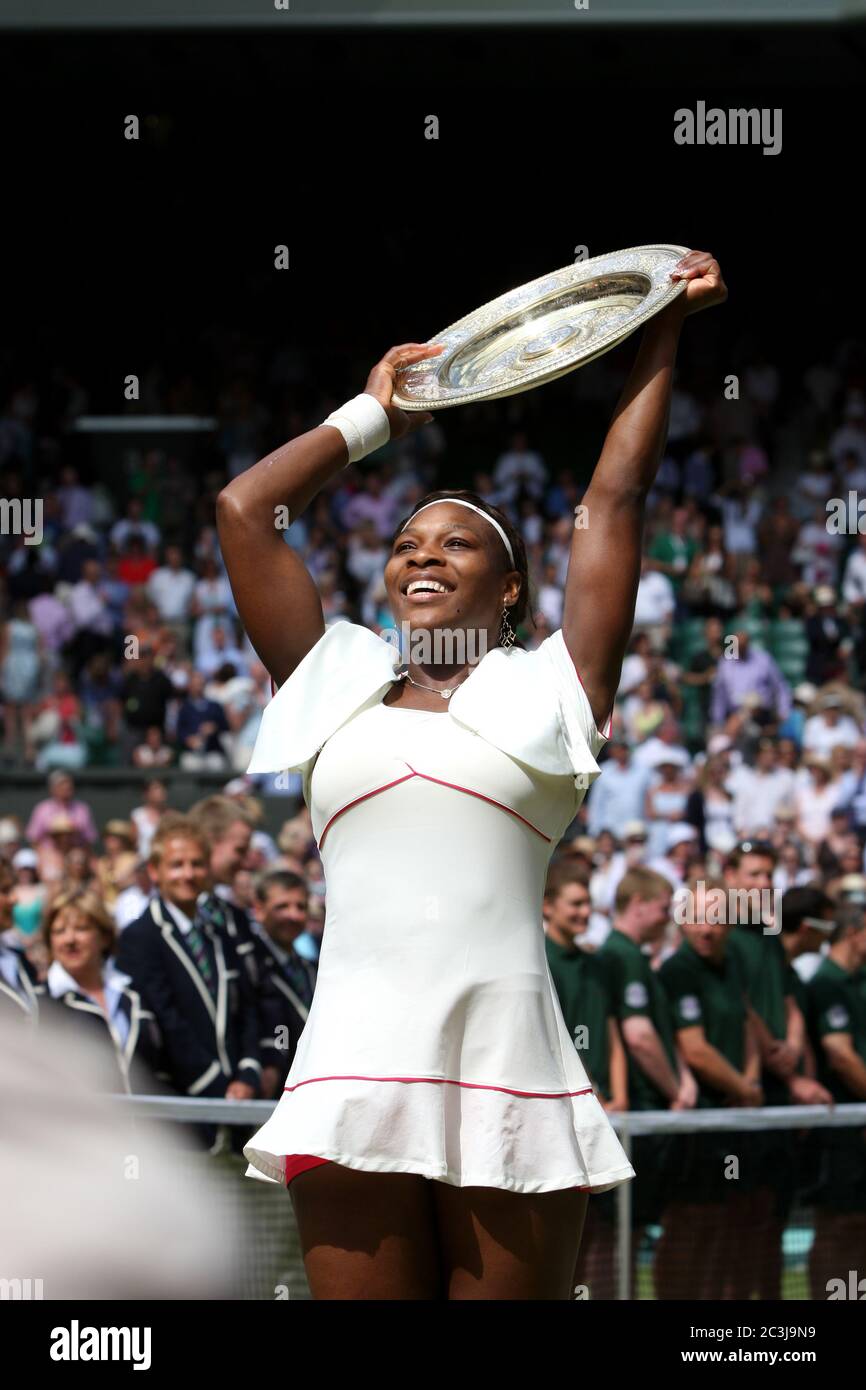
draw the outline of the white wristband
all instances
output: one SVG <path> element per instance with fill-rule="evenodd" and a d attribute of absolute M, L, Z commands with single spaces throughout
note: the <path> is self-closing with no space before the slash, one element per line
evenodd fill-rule
<path fill-rule="evenodd" d="M 342 434 L 348 449 L 348 467 L 388 442 L 390 438 L 390 424 L 383 406 L 370 393 L 361 393 L 330 414 L 321 424 L 334 427 Z"/>

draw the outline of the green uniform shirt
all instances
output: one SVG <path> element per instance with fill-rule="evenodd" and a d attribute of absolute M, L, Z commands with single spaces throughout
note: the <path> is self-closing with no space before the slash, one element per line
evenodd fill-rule
<path fill-rule="evenodd" d="M 806 984 L 792 964 L 788 964 L 786 978 L 786 994 L 791 995 L 804 1017 L 806 1019 L 809 1005 Z"/>
<path fill-rule="evenodd" d="M 616 1017 L 621 1021 L 634 1017 L 646 1017 L 653 1024 L 673 1069 L 677 1073 L 677 1064 L 672 1017 L 666 994 L 657 976 L 640 947 L 622 932 L 615 928 L 609 934 L 599 953 L 607 972 Z M 627 1046 L 628 1065 L 629 1105 L 634 1110 L 668 1109 L 670 1102 L 633 1058 Z"/>
<path fill-rule="evenodd" d="M 707 1041 L 741 1074 L 745 1065 L 745 1034 L 747 1007 L 745 987 L 738 959 L 727 952 L 719 966 L 697 954 L 688 941 L 684 941 L 675 954 L 662 963 L 659 975 L 670 1002 L 675 1029 L 702 1026 Z M 726 1094 L 699 1081 L 698 1107 L 719 1107 L 729 1102 Z"/>
<path fill-rule="evenodd" d="M 578 947 L 561 946 L 546 935 L 545 942 L 547 958 L 566 1026 L 590 1078 L 606 1099 L 610 1099 L 608 1025 L 614 1011 L 605 970 L 597 956 Z"/>
<path fill-rule="evenodd" d="M 785 1040 L 787 1026 L 784 997 L 791 993 L 789 967 L 779 935 L 765 935 L 760 925 L 753 927 L 737 925 L 731 929 L 727 944 L 727 954 L 738 960 L 750 1002 L 775 1038 Z"/>
<path fill-rule="evenodd" d="M 863 1099 L 850 1092 L 839 1075 L 828 1066 L 821 1040 L 831 1033 L 850 1033 L 856 1053 L 866 1062 L 866 998 L 855 974 L 847 972 L 831 958 L 827 956 L 823 961 L 807 987 L 809 996 L 809 1020 L 821 1081 L 840 1103 L 849 1103 Z"/>
<path fill-rule="evenodd" d="M 748 999 L 775 1039 L 785 1040 L 787 1033 L 785 997 L 792 993 L 789 965 L 779 935 L 765 935 L 760 925 L 752 926 L 735 925 L 729 932 L 726 953 L 738 962 L 745 984 Z M 790 1104 L 790 1095 L 786 1082 L 764 1068 L 761 1079 L 766 1105 Z"/>
<path fill-rule="evenodd" d="M 671 532 L 660 533 L 649 546 L 649 556 L 665 564 L 678 566 L 676 573 L 667 576 L 677 593 L 680 589 L 689 566 L 697 551 L 697 544 L 691 539 L 678 536 Z"/>

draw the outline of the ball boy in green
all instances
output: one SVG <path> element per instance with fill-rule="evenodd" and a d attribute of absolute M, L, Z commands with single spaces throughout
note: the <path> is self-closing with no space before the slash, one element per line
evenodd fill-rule
<path fill-rule="evenodd" d="M 676 1050 L 671 1010 L 661 983 L 641 947 L 659 938 L 670 920 L 671 886 L 665 877 L 641 866 L 626 873 L 616 890 L 613 927 L 599 954 L 607 969 L 610 987 L 627 1054 L 629 1105 L 632 1110 L 685 1109 L 693 1107 L 697 1096 L 696 1082 Z M 674 1174 L 681 1143 L 680 1136 L 648 1136 L 634 1139 L 633 1160 L 636 1173 L 632 1206 L 632 1219 L 636 1232 L 660 1218 Z"/>
<path fill-rule="evenodd" d="M 591 907 L 588 874 L 580 868 L 558 863 L 550 867 L 544 901 L 546 954 L 565 1022 L 590 1078 L 606 1109 L 625 1110 L 628 1106 L 625 1052 L 617 1024 L 607 974 L 596 953 L 582 949 L 579 942 L 588 927 Z"/>
<path fill-rule="evenodd" d="M 588 872 L 564 859 L 550 865 L 544 899 L 545 950 L 565 1023 L 603 1105 L 610 1112 L 628 1109 L 626 1058 L 606 972 L 597 954 L 581 948 L 580 939 L 588 928 L 591 908 Z M 572 1283 L 588 1286 L 592 1300 L 616 1298 L 616 1256 L 615 1193 L 591 1195 L 588 1205 L 580 1251 Z"/>
<path fill-rule="evenodd" d="M 866 917 L 859 906 L 840 906 L 829 952 L 807 987 L 809 999 L 809 1024 L 822 1078 L 838 1103 L 866 1102 L 866 1003 L 858 979 L 866 963 Z M 829 1280 L 846 1270 L 861 1267 L 866 1243 L 866 1138 L 862 1125 L 821 1131 L 821 1180 L 815 1195 L 815 1238 L 810 1256 L 809 1271 L 812 1298 L 826 1298 Z"/>
<path fill-rule="evenodd" d="M 727 890 L 721 880 L 692 878 L 675 894 L 673 915 L 685 938 L 676 953 L 661 965 L 659 974 L 672 1008 L 678 1047 L 698 1082 L 698 1107 L 717 1109 L 729 1105 L 755 1107 L 762 1103 L 760 1051 L 751 1021 L 744 982 L 737 959 L 728 950 Z M 753 1137 L 740 1131 L 686 1135 L 681 1151 L 682 1165 L 662 1219 L 663 1235 L 657 1247 L 654 1273 L 657 1297 L 668 1299 L 748 1299 L 751 1280 L 741 1254 L 748 1236 L 759 1173 Z"/>

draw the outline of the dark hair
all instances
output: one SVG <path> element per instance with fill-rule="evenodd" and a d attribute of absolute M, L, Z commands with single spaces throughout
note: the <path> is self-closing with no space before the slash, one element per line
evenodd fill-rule
<path fill-rule="evenodd" d="M 738 868 L 743 858 L 750 854 L 758 855 L 762 857 L 771 859 L 775 866 L 778 858 L 777 851 L 769 841 L 757 839 L 741 841 L 727 856 L 726 865 L 730 868 Z"/>
<path fill-rule="evenodd" d="M 570 864 L 567 859 L 560 859 L 551 864 L 548 871 L 544 895 L 545 899 L 550 902 L 554 902 L 561 892 L 573 883 L 579 884 L 588 891 L 590 886 L 590 873 L 579 865 Z"/>
<path fill-rule="evenodd" d="M 391 538 L 392 547 L 402 530 L 420 509 L 430 503 L 454 498 L 470 502 L 499 523 L 502 527 L 511 545 L 514 561 L 513 569 L 519 573 L 521 580 L 520 590 L 516 603 L 508 610 L 512 626 L 516 629 L 529 618 L 534 628 L 535 622 L 530 603 L 530 578 L 525 546 L 521 535 L 506 514 L 473 491 L 464 489 L 446 489 L 429 493 L 420 499 L 410 513 L 398 523 Z M 503 561 L 506 567 L 511 568 L 503 546 Z M 521 646 L 520 641 L 515 641 L 515 646 Z"/>
<path fill-rule="evenodd" d="M 256 899 L 262 904 L 266 902 L 269 891 L 273 888 L 281 888 L 285 890 L 301 889 L 307 894 L 307 884 L 301 876 L 291 871 L 285 870 L 273 870 L 264 874 L 256 883 L 255 892 Z"/>
<path fill-rule="evenodd" d="M 804 918 L 810 917 L 819 918 L 834 906 L 832 900 L 821 888 L 814 884 L 790 888 L 782 897 L 781 906 L 781 925 L 783 933 L 793 933 L 799 929 Z"/>

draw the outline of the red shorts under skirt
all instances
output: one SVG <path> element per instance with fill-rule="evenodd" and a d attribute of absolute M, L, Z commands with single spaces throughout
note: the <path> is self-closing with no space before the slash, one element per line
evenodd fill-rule
<path fill-rule="evenodd" d="M 330 1160 L 310 1155 L 288 1155 L 284 1157 L 285 1183 L 287 1188 L 298 1175 L 310 1169 L 329 1163 Z M 575 1189 L 581 1191 L 588 1191 L 588 1187 L 582 1186 Z"/>
<path fill-rule="evenodd" d="M 289 1186 L 293 1179 L 303 1172 L 329 1162 L 329 1160 L 310 1155 L 289 1155 L 284 1157 L 285 1185 Z"/>

